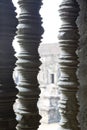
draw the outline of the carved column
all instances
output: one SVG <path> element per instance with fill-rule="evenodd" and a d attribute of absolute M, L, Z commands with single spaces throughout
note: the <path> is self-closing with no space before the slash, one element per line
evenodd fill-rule
<path fill-rule="evenodd" d="M 38 86 L 39 86 L 37 79 L 37 75 L 39 71 L 39 67 L 41 63 L 40 63 L 39 59 L 38 48 L 39 44 L 41 41 L 41 36 L 43 32 L 43 28 L 41 26 L 41 16 L 40 18 L 39 10 L 41 6 L 41 0 L 18 0 L 20 11 L 18 19 L 19 22 L 17 34 L 13 43 L 14 48 L 15 48 L 17 60 L 16 65 L 17 65 L 14 73 L 17 73 L 18 77 L 17 88 L 19 92 L 17 95 L 17 99 L 14 106 L 14 110 L 16 114 L 16 118 L 18 122 L 17 129 L 18 130 L 35 130 L 37 129 L 39 124 L 40 116 L 38 112 L 37 103 L 39 96 L 40 91 Z"/>
<path fill-rule="evenodd" d="M 11 0 L 0 0 L 0 130 L 15 130 L 16 121 L 15 119 L 15 115 L 13 109 L 13 104 L 15 100 L 17 91 L 15 87 L 15 85 L 12 78 L 13 68 L 14 68 L 16 59 L 15 59 L 14 55 L 14 51 L 12 45 L 12 41 L 14 37 L 16 29 L 17 21 L 16 17 L 15 8 L 14 8 Z"/>
<path fill-rule="evenodd" d="M 60 110 L 61 119 L 59 123 L 60 124 L 59 129 L 62 130 L 80 130 L 78 120 L 77 122 L 78 107 L 78 103 L 76 93 L 77 95 L 78 85 L 79 85 L 78 80 L 76 74 L 78 63 L 78 58 L 76 52 L 78 46 L 78 42 L 79 38 L 78 29 L 76 24 L 76 20 L 79 12 L 79 7 L 77 2 L 75 1 L 77 0 L 62 0 L 62 2 L 59 7 L 59 12 L 61 19 L 62 24 L 61 25 L 59 32 L 58 38 L 59 38 L 60 56 L 59 58 L 60 70 L 61 71 L 60 74 L 59 82 L 58 83 L 60 91 L 59 112 Z"/>

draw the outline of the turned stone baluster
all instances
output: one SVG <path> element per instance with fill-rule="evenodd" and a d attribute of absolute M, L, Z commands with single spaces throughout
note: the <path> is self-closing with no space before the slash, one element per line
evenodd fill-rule
<path fill-rule="evenodd" d="M 59 130 L 80 130 L 78 120 L 77 122 L 78 107 L 78 103 L 76 95 L 78 90 L 78 84 L 79 86 L 78 80 L 76 74 L 78 63 L 78 58 L 76 54 L 76 52 L 78 45 L 79 36 L 78 29 L 76 24 L 76 20 L 79 12 L 79 7 L 77 2 L 75 1 L 77 0 L 62 0 L 62 2 L 59 7 L 59 12 L 61 19 L 61 26 L 59 30 L 59 34 L 58 36 L 59 40 L 60 54 L 59 60 L 60 68 L 60 76 L 58 84 L 60 92 L 59 110 L 60 111 L 61 119 L 59 123 Z"/>
<path fill-rule="evenodd" d="M 20 10 L 18 17 L 19 24 L 17 28 L 18 28 L 17 35 L 14 40 L 13 45 L 16 52 L 16 56 L 18 60 L 17 59 L 16 65 L 17 65 L 14 72 L 14 75 L 17 74 L 17 78 L 18 80 L 17 84 L 17 88 L 19 92 L 17 95 L 17 99 L 14 105 L 14 110 L 16 114 L 16 118 L 18 122 L 17 129 L 18 130 L 35 130 L 38 128 L 39 124 L 40 116 L 38 112 L 37 103 L 39 97 L 40 91 L 38 85 L 37 75 L 39 71 L 39 67 L 41 63 L 40 63 L 39 59 L 38 48 L 39 44 L 41 41 L 41 36 L 43 32 L 43 28 L 41 26 L 41 18 L 39 13 L 39 9 L 40 9 L 42 3 L 41 0 L 18 0 L 18 2 Z"/>
<path fill-rule="evenodd" d="M 15 67 L 15 63 L 16 59 L 14 56 L 14 51 L 12 45 L 12 41 L 14 37 L 16 29 L 17 21 L 16 16 L 15 9 L 13 5 L 11 0 L 0 0 L 0 130 L 15 130 L 16 123 L 15 116 L 13 109 L 13 104 L 15 100 L 16 96 L 17 90 L 13 81 L 12 75 L 14 67 Z"/>

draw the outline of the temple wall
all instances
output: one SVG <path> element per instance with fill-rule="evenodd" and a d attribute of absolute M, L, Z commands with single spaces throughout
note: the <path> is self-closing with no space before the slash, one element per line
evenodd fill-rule
<path fill-rule="evenodd" d="M 80 60 L 78 75 L 80 84 L 79 89 L 78 97 L 79 97 L 80 108 L 79 117 L 81 128 L 81 130 L 86 130 L 87 128 L 87 0 L 78 0 L 78 1 L 80 5 L 80 15 L 77 22 L 78 24 L 79 29 L 80 33 L 80 37 L 79 48 L 78 56 L 79 54 L 79 62 Z"/>

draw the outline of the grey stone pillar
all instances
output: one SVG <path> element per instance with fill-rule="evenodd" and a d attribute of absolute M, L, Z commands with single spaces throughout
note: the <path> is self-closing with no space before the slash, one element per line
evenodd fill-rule
<path fill-rule="evenodd" d="M 79 9 L 78 2 L 77 4 L 76 0 L 62 0 L 62 1 L 59 7 L 59 11 L 62 23 L 60 28 L 58 37 L 59 39 L 60 55 L 59 59 L 60 69 L 60 76 L 58 84 L 59 85 L 60 93 L 59 109 L 61 117 L 61 119 L 59 123 L 59 130 L 80 130 L 79 124 L 77 120 L 78 108 L 78 103 L 76 95 L 77 93 L 79 84 L 78 81 L 76 74 L 78 63 L 78 58 L 76 54 L 76 49 L 77 51 L 79 37 L 78 30 L 76 23 L 77 16 L 78 16 Z"/>
<path fill-rule="evenodd" d="M 17 91 L 15 87 L 15 85 L 12 78 L 13 68 L 14 68 L 16 59 L 15 59 L 14 55 L 14 51 L 12 45 L 12 41 L 14 37 L 16 29 L 17 21 L 16 16 L 15 9 L 13 5 L 11 0 L 0 0 L 0 130 L 15 130 L 16 123 L 15 116 L 13 109 L 13 104 L 15 100 Z"/>
<path fill-rule="evenodd" d="M 18 122 L 17 129 L 18 130 L 37 130 L 37 129 L 39 125 L 40 116 L 38 112 L 37 103 L 39 96 L 40 91 L 38 86 L 39 86 L 37 79 L 37 75 L 39 71 L 39 67 L 41 63 L 40 63 L 39 59 L 38 48 L 39 44 L 41 41 L 41 36 L 43 32 L 43 28 L 41 26 L 41 18 L 39 13 L 39 9 L 40 9 L 42 3 L 41 0 L 18 0 L 19 7 L 21 11 L 20 12 L 18 18 L 19 24 L 17 28 L 18 28 L 17 35 L 13 43 L 14 48 L 15 48 L 17 60 L 16 64 L 15 73 L 17 73 L 18 77 L 17 77 L 18 79 L 17 86 L 16 86 L 18 90 L 17 99 L 14 106 L 14 110 L 16 114 L 16 118 Z"/>

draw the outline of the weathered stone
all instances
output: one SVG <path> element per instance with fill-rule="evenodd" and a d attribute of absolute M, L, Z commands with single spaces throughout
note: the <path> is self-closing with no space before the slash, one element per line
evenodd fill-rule
<path fill-rule="evenodd" d="M 58 122 L 60 118 L 58 110 L 58 103 L 59 99 L 58 92 L 58 87 L 56 85 L 52 84 L 48 85 L 47 85 L 43 93 L 43 91 L 41 92 L 42 94 L 40 96 L 39 103 L 38 103 L 40 115 L 42 116 L 42 118 L 40 122 L 43 124 L 57 123 Z"/>
<path fill-rule="evenodd" d="M 15 85 L 12 78 L 13 68 L 14 70 L 16 58 L 14 56 L 14 51 L 12 47 L 12 41 L 14 37 L 16 29 L 17 21 L 16 16 L 15 9 L 13 5 L 11 0 L 0 0 L 0 130 L 15 130 L 16 123 L 15 116 L 13 109 L 13 104 L 15 100 L 17 91 L 15 87 Z"/>
<path fill-rule="evenodd" d="M 59 123 L 59 130 L 80 130 L 79 124 L 77 120 L 78 108 L 78 103 L 76 95 L 77 94 L 78 86 L 79 85 L 76 73 L 78 64 L 78 58 L 76 54 L 76 49 L 77 51 L 79 37 L 78 30 L 76 23 L 77 15 L 78 17 L 79 8 L 78 3 L 75 1 L 77 0 L 62 0 L 62 1 L 59 7 L 59 12 L 61 19 L 62 24 L 61 25 L 59 32 L 58 39 L 59 39 L 60 55 L 59 59 L 60 69 L 60 75 L 58 83 L 60 92 L 59 110 L 61 117 L 61 119 Z"/>
<path fill-rule="evenodd" d="M 79 60 L 80 61 L 78 74 L 80 85 L 79 90 L 78 97 L 80 104 L 79 120 L 81 125 L 81 130 L 86 130 L 87 128 L 87 0 L 78 0 L 78 2 L 80 6 L 80 15 L 79 15 L 77 23 L 79 28 L 80 34 L 79 50 L 78 52 Z"/>
<path fill-rule="evenodd" d="M 41 41 L 41 36 L 43 32 L 43 28 L 41 26 L 41 18 L 39 13 L 39 9 L 40 9 L 42 3 L 41 0 L 36 1 L 34 0 L 18 0 L 19 8 L 20 8 L 20 12 L 18 16 L 19 25 L 18 26 L 17 35 L 13 43 L 14 48 L 15 48 L 17 60 L 16 64 L 15 73 L 17 70 L 18 77 L 17 88 L 19 92 L 17 96 L 17 99 L 14 106 L 14 110 L 16 114 L 16 118 L 18 122 L 17 129 L 18 130 L 37 130 L 37 129 L 39 125 L 40 116 L 38 112 L 37 103 L 39 96 L 40 91 L 38 86 L 37 75 L 39 71 L 39 67 L 41 63 L 40 63 L 39 59 L 38 48 L 39 44 Z M 15 47 L 17 46 L 18 48 Z"/>
<path fill-rule="evenodd" d="M 57 43 L 53 43 L 49 44 L 51 43 L 47 43 L 45 44 L 41 44 L 39 48 L 39 52 L 41 57 L 40 61 L 41 59 L 42 64 L 40 68 L 40 73 L 39 71 L 38 79 L 40 83 L 40 86 L 42 86 L 42 84 L 46 87 L 49 83 L 49 86 L 52 82 L 53 83 L 57 86 L 58 79 L 59 75 L 59 67 L 58 62 L 59 48 Z M 52 76 L 53 74 L 53 78 L 52 80 Z"/>

